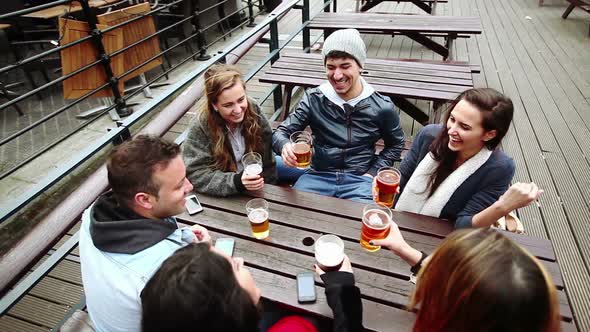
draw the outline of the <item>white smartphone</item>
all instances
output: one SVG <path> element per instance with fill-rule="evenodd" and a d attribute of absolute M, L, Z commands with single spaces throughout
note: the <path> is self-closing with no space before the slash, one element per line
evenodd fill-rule
<path fill-rule="evenodd" d="M 204 210 L 200 203 L 196 195 L 193 194 L 186 197 L 186 201 L 185 205 L 188 212 L 191 215 L 195 214 Z"/>
<path fill-rule="evenodd" d="M 235 244 L 235 240 L 231 238 L 220 238 L 216 240 L 215 244 L 215 248 L 216 248 L 223 252 L 227 255 L 231 257 L 233 257 L 233 253 Z"/>

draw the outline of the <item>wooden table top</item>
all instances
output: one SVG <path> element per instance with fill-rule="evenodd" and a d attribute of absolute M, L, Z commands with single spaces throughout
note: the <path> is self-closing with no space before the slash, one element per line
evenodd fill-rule
<path fill-rule="evenodd" d="M 457 16 L 412 15 L 379 13 L 367 13 L 343 12 L 331 13 L 320 13 L 312 19 L 308 27 L 312 29 L 335 29 L 354 28 L 362 32 L 367 31 L 382 31 L 390 33 L 401 32 L 436 33 L 482 34 L 482 29 L 481 22 L 479 17 Z"/>
<path fill-rule="evenodd" d="M 195 215 L 181 214 L 178 218 L 180 223 L 189 224 L 197 223 L 209 229 L 214 240 L 220 237 L 230 237 L 236 240 L 234 257 L 243 257 L 264 297 L 326 317 L 333 317 L 327 304 L 321 279 L 316 276 L 317 303 L 300 305 L 297 301 L 295 276 L 300 272 L 313 271 L 314 257 L 313 241 L 323 234 L 336 234 L 344 240 L 346 253 L 352 262 L 357 285 L 362 293 L 364 327 L 380 331 L 411 331 L 415 315 L 403 309 L 415 285 L 409 282 L 410 266 L 386 249 L 371 253 L 362 249 L 359 243 L 361 224 L 361 215 L 364 204 L 299 191 L 288 188 L 265 184 L 263 191 L 251 193 L 252 196 L 261 197 L 269 201 L 270 219 L 270 237 L 265 240 L 256 240 L 252 236 L 244 204 L 253 197 L 245 195 L 224 198 L 219 198 L 198 194 L 205 211 Z M 453 229 L 448 221 L 409 213 L 393 211 L 393 216 L 408 243 L 417 249 L 431 253 Z M 506 233 L 514 240 L 526 248 L 543 262 L 557 285 L 564 330 L 575 330 L 575 325 L 571 324 L 572 314 L 563 287 L 563 280 L 550 242 L 544 239 Z"/>
<path fill-rule="evenodd" d="M 25 17 L 47 19 L 51 19 L 62 16 L 68 13 L 72 13 L 77 12 L 82 10 L 82 6 L 77 1 L 73 1 L 73 2 L 67 5 L 59 5 L 47 8 L 27 14 L 23 15 Z M 90 7 L 98 7 L 110 4 L 120 0 L 90 0 L 89 3 Z"/>

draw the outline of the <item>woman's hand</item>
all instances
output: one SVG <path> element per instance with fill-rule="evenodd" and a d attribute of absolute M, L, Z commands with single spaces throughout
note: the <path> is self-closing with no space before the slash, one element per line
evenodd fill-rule
<path fill-rule="evenodd" d="M 259 175 L 249 175 L 244 172 L 242 175 L 241 179 L 242 183 L 247 190 L 252 191 L 259 190 L 263 188 L 264 184 L 264 178 Z"/>
<path fill-rule="evenodd" d="M 397 254 L 405 248 L 409 246 L 404 239 L 401 233 L 397 224 L 392 221 L 390 225 L 389 235 L 384 239 L 378 240 L 374 240 L 370 241 L 371 245 L 381 246 L 390 250 Z"/>
<path fill-rule="evenodd" d="M 505 211 L 504 215 L 516 209 L 524 207 L 528 205 L 532 202 L 537 200 L 544 191 L 538 188 L 534 182 L 529 183 L 515 183 L 498 199 L 497 204 Z"/>
<path fill-rule="evenodd" d="M 289 167 L 297 167 L 297 159 L 293 151 L 292 145 L 289 141 L 288 143 L 284 144 L 281 153 L 281 157 L 285 165 Z"/>
<path fill-rule="evenodd" d="M 347 255 L 345 253 L 344 258 L 342 264 L 339 270 L 338 271 L 353 273 L 352 267 L 349 259 Z M 314 266 L 316 273 L 320 276 L 324 274 L 325 272 L 316 264 L 314 264 Z"/>
<path fill-rule="evenodd" d="M 401 233 L 397 224 L 392 221 L 390 226 L 390 230 L 388 235 L 385 239 L 379 240 L 374 240 L 370 241 L 370 245 L 375 245 L 390 249 L 394 253 L 405 261 L 411 266 L 413 266 L 422 258 L 422 253 L 412 247 L 406 242 Z"/>

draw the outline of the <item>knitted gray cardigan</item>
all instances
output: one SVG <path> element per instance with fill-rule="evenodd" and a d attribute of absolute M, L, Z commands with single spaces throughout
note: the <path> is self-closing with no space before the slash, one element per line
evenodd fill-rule
<path fill-rule="evenodd" d="M 189 132 L 187 137 L 183 144 L 183 158 L 186 165 L 187 177 L 194 187 L 194 190 L 201 193 L 218 196 L 226 196 L 239 193 L 245 190 L 241 180 L 242 173 L 228 172 L 215 168 L 212 152 L 212 143 L 206 119 L 198 114 L 191 121 Z M 249 103 L 254 106 L 262 131 L 263 150 L 261 154 L 263 158 L 263 175 L 265 183 L 275 183 L 277 180 L 277 174 L 274 154 L 272 150 L 272 130 L 268 122 L 256 102 L 249 98 Z M 226 139 L 226 150 L 233 156 L 230 140 Z"/>

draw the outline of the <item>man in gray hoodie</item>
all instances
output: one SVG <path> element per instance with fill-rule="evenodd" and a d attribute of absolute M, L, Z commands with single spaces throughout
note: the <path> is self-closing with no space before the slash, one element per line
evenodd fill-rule
<path fill-rule="evenodd" d="M 140 331 L 141 315 L 140 294 L 145 284 L 165 259 L 172 255 L 176 250 L 192 242 L 211 241 L 206 229 L 197 225 L 188 228 L 179 228 L 173 216 L 182 212 L 185 205 L 185 195 L 193 189 L 185 174 L 185 168 L 178 145 L 155 136 L 142 135 L 117 146 L 110 155 L 107 163 L 108 179 L 112 190 L 100 196 L 94 204 L 84 212 L 80 233 L 80 257 L 83 283 L 89 315 L 97 331 Z"/>

